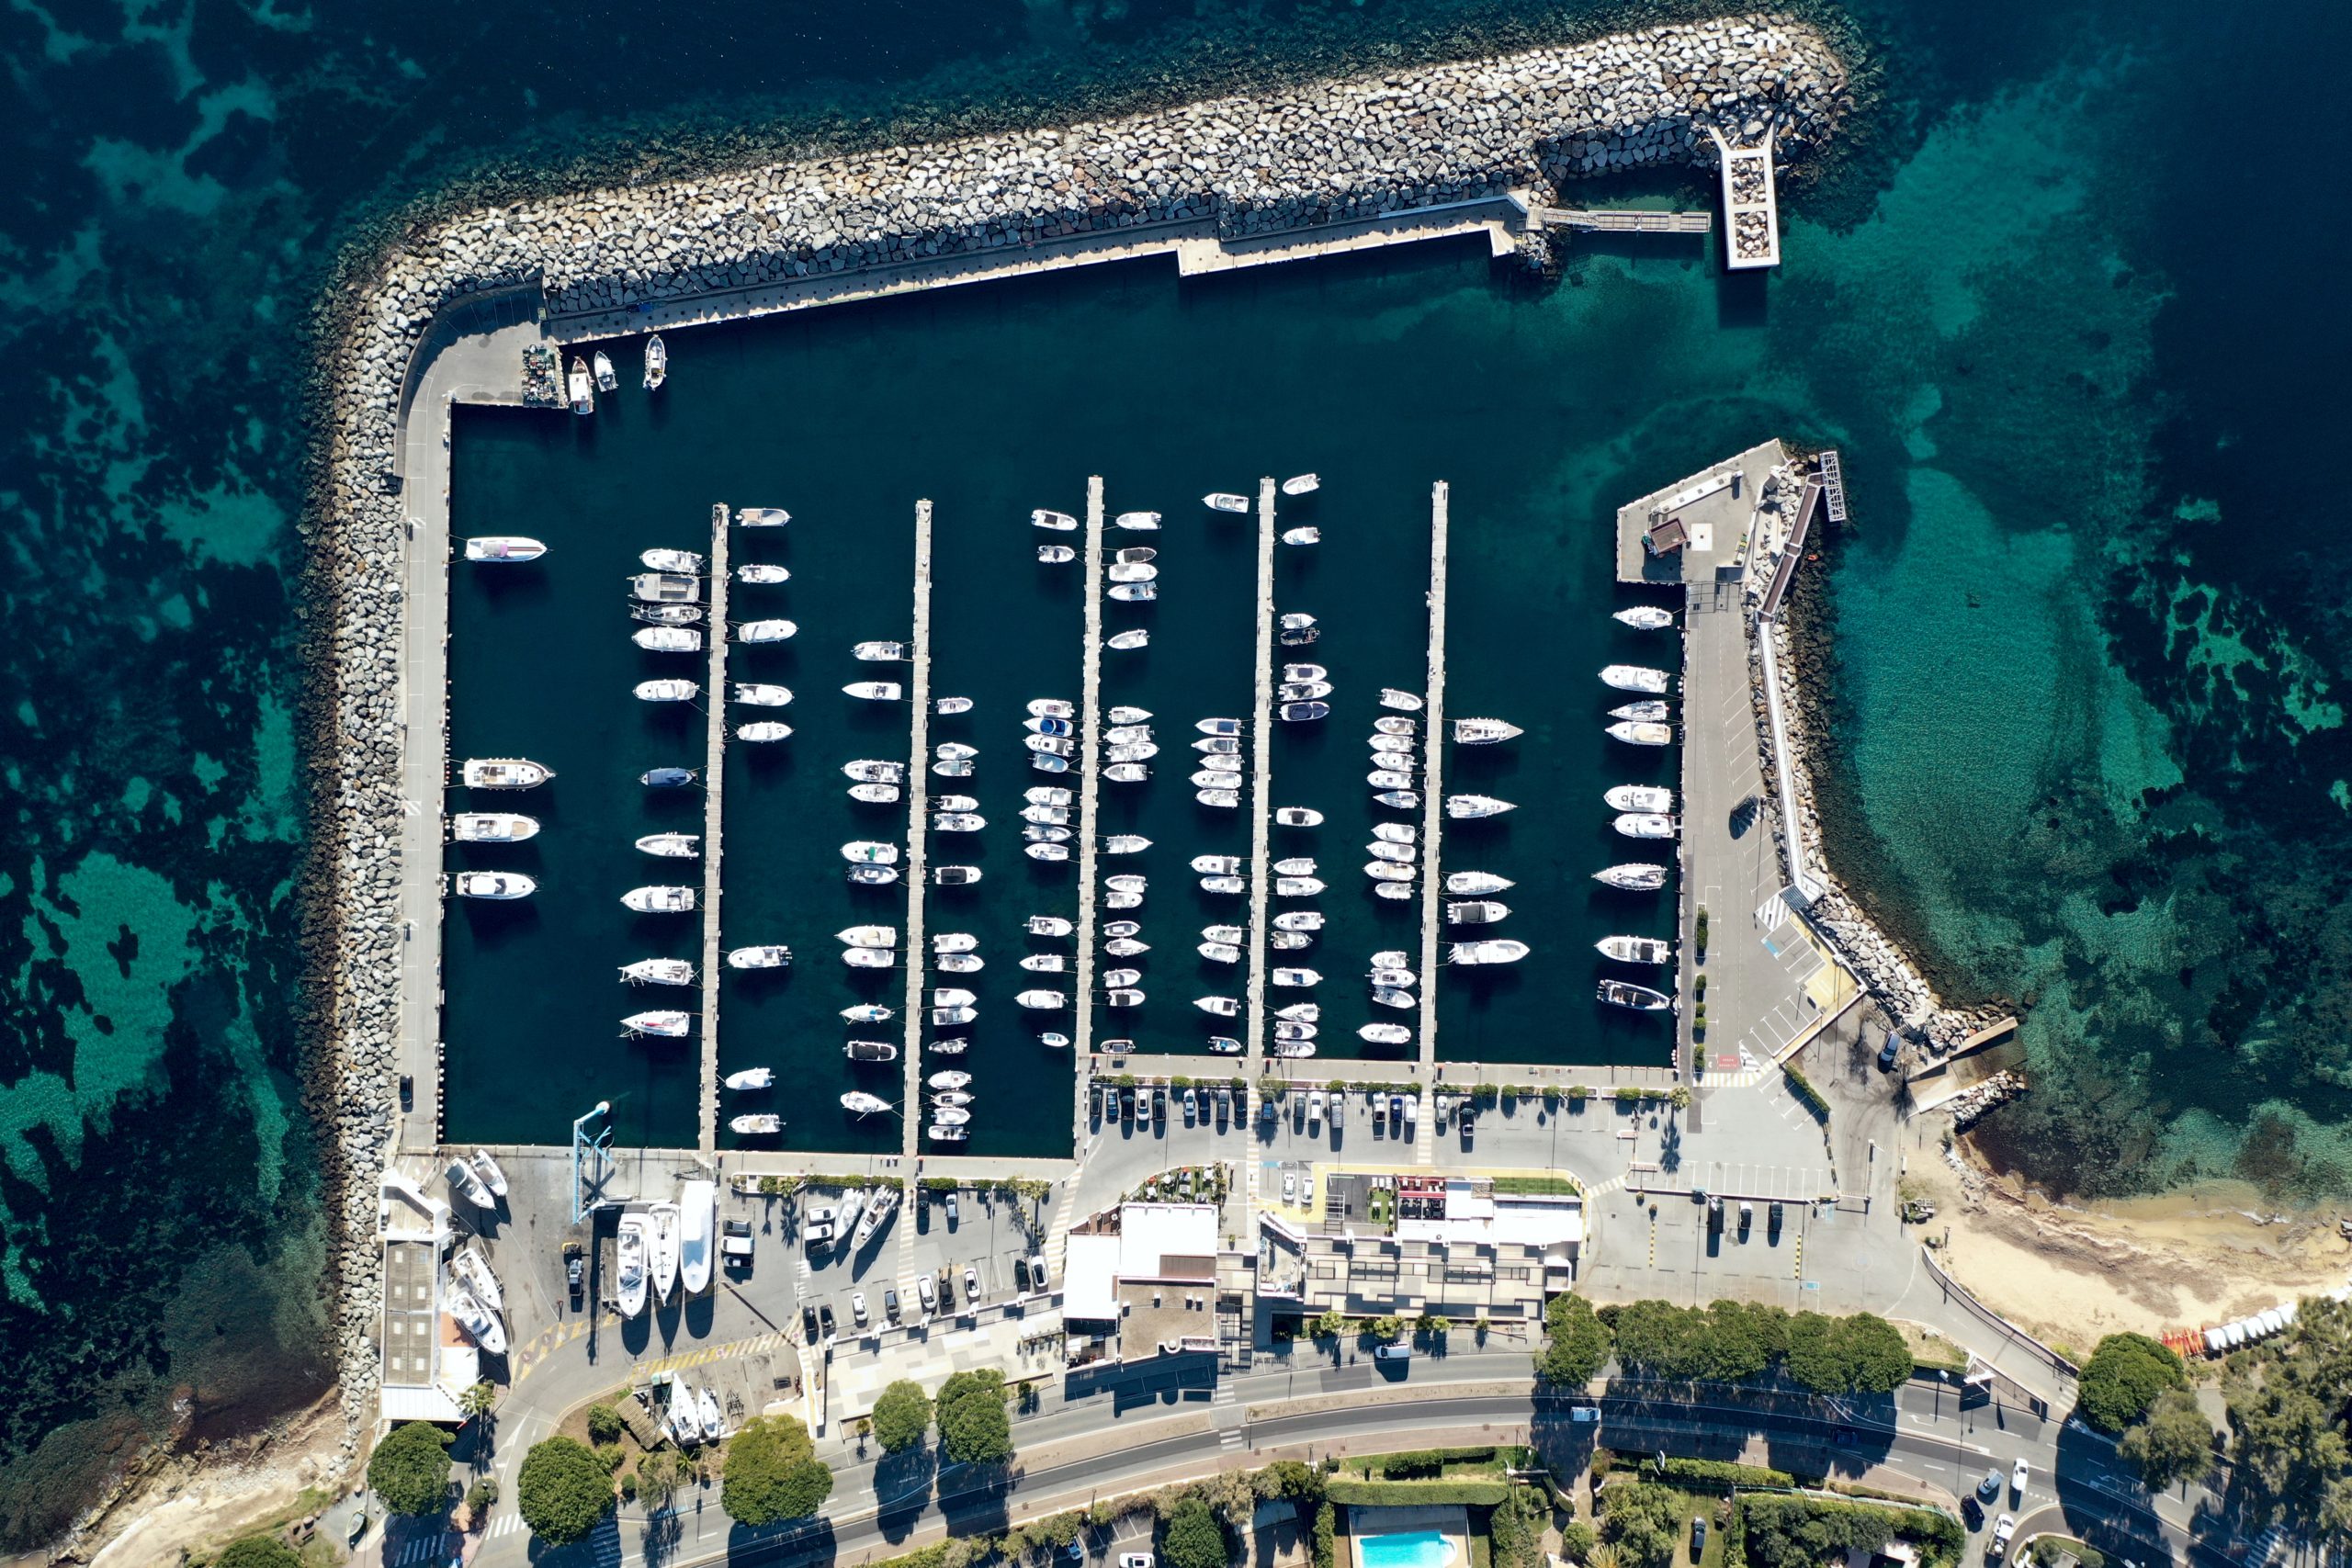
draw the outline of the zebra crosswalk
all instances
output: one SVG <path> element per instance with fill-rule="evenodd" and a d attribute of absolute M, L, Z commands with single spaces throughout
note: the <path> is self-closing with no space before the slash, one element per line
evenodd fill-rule
<path fill-rule="evenodd" d="M 412 1538 L 401 1543 L 397 1549 L 388 1549 L 385 1560 L 388 1568 L 403 1568 L 407 1565 L 435 1561 L 447 1550 L 447 1535 L 437 1533 Z M 521 1520 L 516 1516 L 515 1522 L 519 1525 Z"/>

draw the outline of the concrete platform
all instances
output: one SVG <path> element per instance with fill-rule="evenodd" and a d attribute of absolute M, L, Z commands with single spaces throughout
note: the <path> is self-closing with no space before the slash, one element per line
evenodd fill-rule
<path fill-rule="evenodd" d="M 1755 502 L 1766 475 L 1789 458 L 1780 442 L 1774 439 L 1626 504 L 1617 513 L 1616 544 L 1617 580 L 1622 582 L 1699 584 L 1737 580 L 1744 574 Z M 1644 542 L 1653 529 L 1666 526 L 1680 544 L 1667 553 L 1654 553 Z"/>

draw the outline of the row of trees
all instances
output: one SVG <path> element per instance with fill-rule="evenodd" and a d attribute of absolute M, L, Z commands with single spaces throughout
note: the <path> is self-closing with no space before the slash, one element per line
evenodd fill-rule
<path fill-rule="evenodd" d="M 1811 1392 L 1834 1394 L 1890 1393 L 1909 1378 L 1914 1358 L 1898 1329 L 1867 1312 L 1839 1318 L 1811 1312 L 1792 1314 L 1778 1306 L 1720 1300 L 1708 1308 L 1682 1308 L 1656 1299 L 1595 1310 L 1580 1297 L 1564 1294 L 1546 1305 L 1546 1342 L 1538 1360 L 1538 1375 L 1546 1382 L 1577 1386 L 1597 1376 L 1611 1357 L 1626 1369 L 1673 1379 L 1735 1382 L 1778 1371 Z"/>

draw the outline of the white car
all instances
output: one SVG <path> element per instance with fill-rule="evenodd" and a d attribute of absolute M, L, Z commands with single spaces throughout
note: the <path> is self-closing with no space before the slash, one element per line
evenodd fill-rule
<path fill-rule="evenodd" d="M 1155 1568 L 1156 1561 L 1154 1554 L 1144 1552 L 1128 1552 L 1121 1554 L 1118 1560 L 1118 1568 Z"/>
<path fill-rule="evenodd" d="M 1296 1192 L 1296 1179 L 1294 1173 L 1285 1172 L 1283 1179 L 1283 1201 L 1285 1205 L 1295 1203 Z"/>
<path fill-rule="evenodd" d="M 2005 1552 L 2016 1527 L 2016 1521 L 2013 1516 L 2004 1513 L 1998 1518 L 1996 1524 L 1992 1545 L 1992 1554 L 1996 1557 Z"/>
<path fill-rule="evenodd" d="M 2011 1486 L 2016 1495 L 2021 1499 L 2027 1489 L 2030 1473 L 2029 1462 L 2025 1458 L 2019 1457 L 2014 1462 L 2011 1479 Z"/>

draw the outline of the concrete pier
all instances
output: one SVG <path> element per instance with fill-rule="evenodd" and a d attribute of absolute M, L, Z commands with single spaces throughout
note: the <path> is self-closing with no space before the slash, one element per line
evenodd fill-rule
<path fill-rule="evenodd" d="M 1440 480 L 1432 487 L 1430 561 L 1428 608 L 1427 689 L 1424 719 L 1423 820 L 1420 866 L 1422 929 L 1419 970 L 1420 981 L 1419 1046 L 1421 1103 L 1415 1136 L 1415 1163 L 1425 1166 L 1433 1163 L 1435 1118 L 1430 1098 L 1435 1073 L 1437 1019 L 1436 995 L 1442 919 L 1442 839 L 1444 818 L 1442 791 L 1445 748 L 1444 717 L 1447 553 L 1450 486 Z"/>
<path fill-rule="evenodd" d="M 1252 762 L 1249 805 L 1251 821 L 1248 976 L 1244 1002 L 1243 1064 L 1261 1064 L 1265 1058 L 1268 908 L 1272 879 L 1271 854 L 1271 758 L 1276 617 L 1274 592 L 1277 482 L 1272 476 L 1261 478 L 1258 500 L 1259 536 L 1256 588 L 1257 626 L 1250 734 Z M 1242 1235 L 1256 1236 L 1258 1184 L 1261 1162 L 1250 1159 L 1243 1189 Z M 1255 1128 L 1260 1103 L 1256 1071 L 1244 1071 L 1250 1084 L 1244 1096 L 1245 1127 Z"/>
<path fill-rule="evenodd" d="M 727 739 L 728 589 L 729 508 L 721 502 L 712 508 L 712 542 L 708 558 L 710 595 L 706 694 L 707 728 L 703 856 L 701 985 L 702 992 L 699 1149 L 705 1156 L 715 1154 L 719 1107 L 718 1029 L 720 980 L 723 958 L 720 943 L 720 901 L 722 880 L 722 813 L 724 748 Z"/>
<path fill-rule="evenodd" d="M 909 832 L 904 871 L 908 907 L 904 931 L 906 983 L 901 1055 L 903 1068 L 902 1156 L 910 1161 L 919 1156 L 923 1121 L 922 1041 L 928 1016 L 927 992 L 932 975 L 924 927 L 927 862 L 930 689 L 929 615 L 932 567 L 932 502 L 919 499 L 915 512 L 915 562 L 908 695 L 910 708 L 910 750 L 905 796 L 909 813 Z M 902 1229 L 910 1233 L 912 1225 L 902 1219 Z"/>
<path fill-rule="evenodd" d="M 1073 995 L 1072 1050 L 1082 1062 L 1092 1050 L 1092 998 L 1097 928 L 1099 837 L 1096 824 L 1100 788 L 1099 765 L 1102 720 L 1099 705 L 1104 569 L 1102 541 L 1104 516 L 1103 481 L 1100 476 L 1090 476 L 1084 523 L 1084 624 L 1080 713 L 1079 806 L 1077 823 L 1079 884 Z"/>

